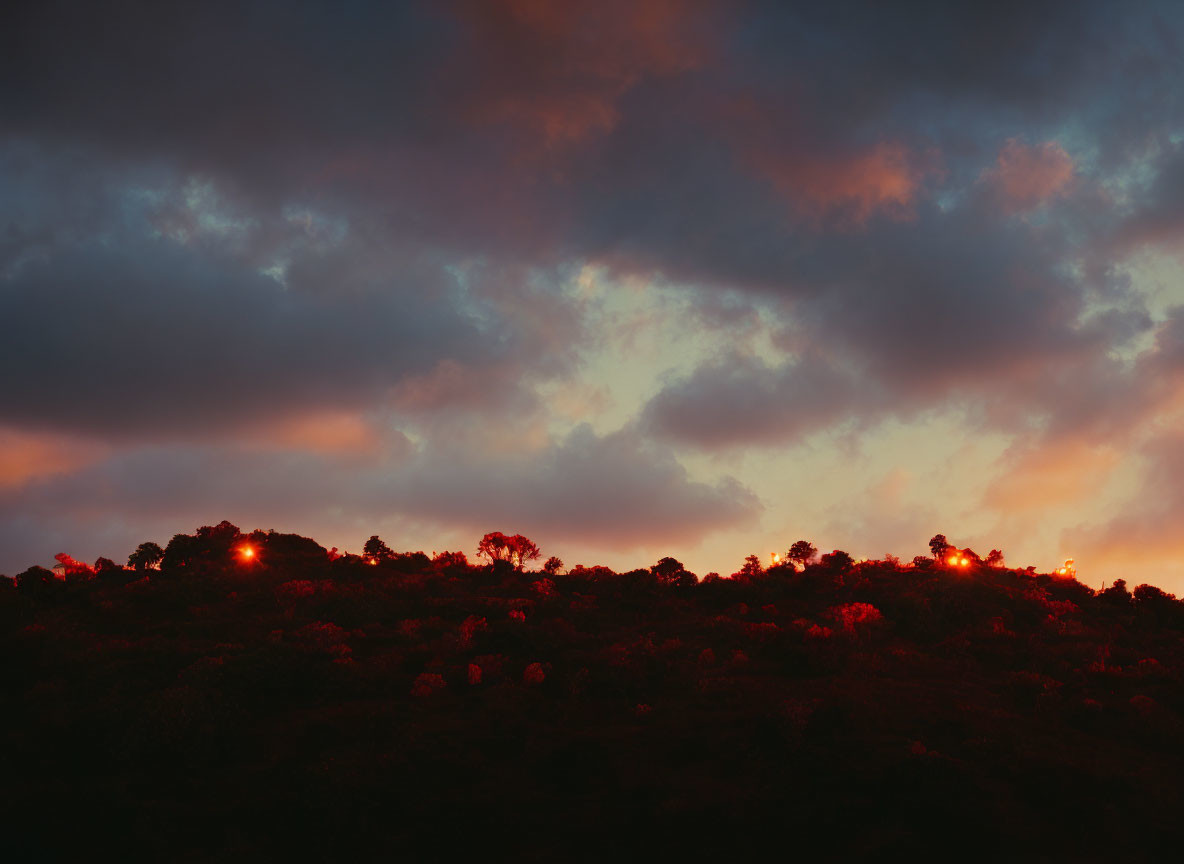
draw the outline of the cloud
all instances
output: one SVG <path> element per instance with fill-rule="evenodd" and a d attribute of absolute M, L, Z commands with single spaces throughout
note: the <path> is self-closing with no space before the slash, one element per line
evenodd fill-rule
<path fill-rule="evenodd" d="M 756 495 L 730 477 L 713 484 L 693 481 L 667 448 L 651 443 L 630 428 L 599 437 L 585 424 L 539 451 L 504 459 L 465 458 L 460 454 L 429 454 L 409 475 L 383 485 L 384 492 L 421 517 L 483 523 L 491 513 L 541 534 L 618 549 L 660 543 L 695 543 L 706 533 L 752 522 L 762 509 Z"/>
<path fill-rule="evenodd" d="M 1178 529 L 1184 516 L 1184 446 L 1184 436 L 1173 430 L 1153 437 L 1143 447 L 1144 471 L 1134 498 L 1124 503 L 1119 514 L 1102 523 L 1081 525 L 1066 531 L 1064 538 L 1065 547 L 1078 550 L 1079 559 L 1091 561 L 1100 569 L 1128 578 L 1132 585 L 1148 582 L 1162 584 L 1164 574 L 1178 576 L 1182 570 L 1180 562 L 1184 555 L 1184 541 Z"/>
<path fill-rule="evenodd" d="M 123 551 L 99 545 L 106 538 L 135 536 L 153 529 L 167 534 L 192 530 L 194 514 L 207 521 L 228 518 L 242 526 L 319 523 L 326 533 L 357 532 L 393 519 L 412 524 L 480 533 L 508 526 L 544 542 L 575 541 L 617 551 L 664 543 L 694 545 L 706 534 L 753 523 L 763 506 L 752 492 L 730 476 L 709 484 L 692 479 L 670 451 L 626 430 L 599 437 L 585 425 L 528 453 L 477 452 L 469 447 L 430 443 L 414 450 L 400 433 L 390 433 L 381 453 L 360 461 L 332 448 L 315 450 L 259 449 L 249 446 L 180 445 L 143 447 L 119 452 L 74 471 L 26 483 L 21 490 L 0 491 L 0 547 L 6 551 L 0 566 L 17 570 L 64 550 L 67 539 L 71 555 L 119 557 Z"/>
<path fill-rule="evenodd" d="M 917 488 L 916 479 L 904 468 L 896 466 L 865 488 L 853 490 L 838 504 L 828 509 L 828 521 L 822 531 L 825 535 L 851 538 L 851 542 L 858 544 L 851 552 L 859 555 L 878 556 L 888 552 L 901 553 L 901 541 L 916 545 L 904 549 L 915 548 L 924 549 L 924 543 L 940 523 L 939 513 L 933 507 L 931 490 Z M 901 557 L 910 558 L 912 553 L 905 552 Z"/>
<path fill-rule="evenodd" d="M 8 422 L 113 435 L 193 434 L 311 408 L 346 409 L 379 399 L 406 375 L 427 372 L 441 355 L 471 364 L 498 363 L 496 347 L 483 342 L 476 330 L 441 299 L 446 289 L 425 274 L 393 274 L 389 292 L 352 296 L 298 292 L 214 254 L 198 254 L 162 241 L 127 249 L 86 246 L 29 263 L 0 285 L 0 317 L 22 325 L 0 344 L 0 384 L 6 395 L 0 414 Z"/>
<path fill-rule="evenodd" d="M 688 375 L 671 381 L 646 404 L 641 417 L 644 428 L 664 439 L 707 449 L 748 445 L 778 445 L 796 442 L 809 433 L 831 426 L 852 415 L 882 409 L 882 401 L 856 379 L 831 366 L 824 359 L 812 356 L 774 366 L 752 357 L 734 353 L 696 368 Z"/>
<path fill-rule="evenodd" d="M 0 148 L 0 180 L 12 180 L 15 195 L 0 202 L 0 225 L 9 220 L 0 245 L 0 317 L 21 324 L 0 346 L 1 423 L 106 437 L 185 437 L 229 433 L 281 417 L 350 412 L 388 402 L 410 417 L 461 411 L 538 411 L 531 384 L 568 373 L 580 348 L 582 320 L 567 296 L 552 287 L 565 277 L 519 264 L 460 262 L 373 231 L 361 215 L 352 220 L 311 206 L 286 205 L 277 212 L 236 198 L 214 182 L 180 178 L 168 170 L 122 171 L 91 158 L 33 154 L 24 144 Z"/>
<path fill-rule="evenodd" d="M 695 68 L 707 54 L 709 30 L 704 26 L 708 6 L 676 0 L 659 0 L 641 5 L 620 0 L 595 4 L 553 4 L 520 0 L 504 2 L 465 2 L 457 5 L 462 37 L 454 55 L 457 62 L 467 68 L 474 86 L 466 91 L 469 112 L 479 125 L 500 124 L 522 127 L 551 147 L 579 141 L 587 136 L 610 132 L 619 120 L 617 100 L 646 75 L 669 75 Z"/>
<path fill-rule="evenodd" d="M 106 454 L 107 448 L 93 442 L 68 436 L 26 432 L 0 426 L 0 490 L 19 488 L 32 481 L 62 474 L 67 474 L 99 459 Z"/>
<path fill-rule="evenodd" d="M 855 224 L 863 224 L 874 211 L 881 210 L 898 218 L 908 218 L 925 170 L 899 145 L 883 142 L 868 151 L 847 157 L 801 155 L 792 153 L 760 153 L 753 157 L 755 171 L 769 179 L 794 208 L 809 214 L 815 212 L 825 216 L 836 213 L 842 214 Z"/>
<path fill-rule="evenodd" d="M 1163 379 L 1166 383 L 1179 384 L 1184 377 L 1184 304 L 1167 309 L 1166 317 L 1158 327 L 1153 348 L 1147 356 L 1146 373 L 1150 376 Z"/>
<path fill-rule="evenodd" d="M 729 281 L 752 279 L 779 261 L 787 197 L 808 209 L 837 210 L 858 222 L 881 210 L 898 213 L 912 209 L 938 153 L 951 181 L 979 176 L 984 148 L 994 154 L 997 130 L 1050 125 L 1089 104 L 1091 128 L 1134 140 L 1172 122 L 1172 112 L 1145 110 L 1179 64 L 1161 41 L 1173 30 L 1098 4 L 1028 8 L 888 10 L 858 3 L 852 12 L 689 2 L 569 4 L 503 3 L 403 4 L 350 11 L 258 1 L 227 8 L 120 2 L 98 10 L 51 3 L 27 4 L 7 22 L 0 79 L 0 119 L 7 130 L 44 148 L 69 144 L 119 164 L 164 164 L 183 176 L 204 176 L 258 204 L 283 206 L 296 190 L 335 209 L 375 215 L 390 232 L 475 253 L 594 256 L 625 252 L 669 273 L 696 272 Z"/>
<path fill-rule="evenodd" d="M 1140 380 L 1112 353 L 1153 326 L 1138 297 L 1116 298 L 1109 312 L 1097 315 L 1091 307 L 1092 284 L 1065 264 L 1079 253 L 1067 227 L 1004 221 L 985 193 L 947 209 L 927 204 L 912 222 L 877 221 L 856 236 L 841 232 L 799 241 L 781 289 L 769 288 L 764 304 L 781 324 L 780 344 L 794 356 L 778 365 L 734 358 L 709 362 L 700 369 L 666 384 L 645 409 L 651 428 L 663 435 L 702 447 L 792 442 L 806 432 L 852 421 L 865 425 L 887 416 L 909 418 L 931 408 L 959 406 L 972 411 L 985 426 L 1019 433 L 1046 425 L 1071 427 L 1100 422 L 1116 409 L 1146 407 L 1149 382 Z"/>
<path fill-rule="evenodd" d="M 984 503 L 988 507 L 1010 515 L 1020 512 L 1039 513 L 1072 504 L 1100 490 L 1109 476 L 1119 465 L 1122 454 L 1114 445 L 1092 445 L 1084 441 L 1058 441 L 1052 444 L 1030 446 L 1010 455 L 1004 472 L 993 479 L 985 492 Z"/>
<path fill-rule="evenodd" d="M 1000 151 L 996 166 L 984 174 L 984 179 L 996 185 L 1007 206 L 1017 211 L 1026 211 L 1039 206 L 1054 197 L 1065 193 L 1073 178 L 1075 168 L 1073 160 L 1057 142 L 1051 141 L 1031 147 L 1016 139 L 1009 139 Z"/>
<path fill-rule="evenodd" d="M 1147 246 L 1163 249 L 1177 255 L 1184 254 L 1184 176 L 1184 145 L 1177 144 L 1168 147 L 1152 158 L 1141 160 L 1138 166 L 1145 182 L 1136 185 L 1131 205 L 1125 219 L 1114 240 L 1115 251 L 1120 254 L 1133 252 Z"/>
<path fill-rule="evenodd" d="M 255 440 L 260 447 L 289 449 L 321 453 L 348 453 L 357 456 L 366 456 L 376 453 L 382 445 L 381 435 L 375 424 L 362 415 L 340 411 L 336 412 L 314 412 L 271 423 L 266 423 L 257 431 Z M 251 440 L 250 436 L 244 436 L 245 440 Z"/>
<path fill-rule="evenodd" d="M 225 10 L 198 5 L 173 8 L 127 2 L 92 11 L 30 3 L 8 28 L 0 112 L 6 128 L 43 148 L 66 143 L 119 164 L 165 164 L 181 176 L 204 176 L 256 207 L 282 207 L 298 196 L 367 224 L 376 242 L 396 238 L 475 257 L 528 258 L 539 264 L 585 258 L 718 287 L 776 288 L 792 281 L 803 213 L 817 230 L 861 225 L 875 216 L 909 217 L 946 183 L 956 189 L 976 181 L 1004 137 L 1050 126 L 1088 106 L 1090 131 L 1135 141 L 1171 124 L 1176 110 L 1129 112 L 1161 91 L 1179 63 L 1163 43 L 1176 22 L 1158 25 L 1099 4 L 1026 8 L 890 10 L 858 3 L 853 12 L 677 2 L 586 4 L 485 3 L 409 4 L 336 14 L 332 10 L 255 1 Z M 1004 173 L 1011 178 L 1057 154 L 1039 147 L 1014 152 Z"/>

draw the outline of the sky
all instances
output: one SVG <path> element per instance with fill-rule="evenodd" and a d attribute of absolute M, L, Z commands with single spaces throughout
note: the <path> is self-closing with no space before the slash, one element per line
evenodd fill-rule
<path fill-rule="evenodd" d="M 1071 555 L 1089 586 L 1121 578 L 1184 591 L 1184 6 L 1169 2 L 814 3 L 447 1 L 439 2 L 11 3 L 0 16 L 0 571 L 11 575 L 60 553 L 123 560 L 136 545 L 228 519 L 241 527 L 297 532 L 353 552 L 373 533 L 398 550 L 473 552 L 485 531 L 521 532 L 566 562 L 630 569 L 672 554 L 697 573 L 738 571 L 745 555 L 782 552 L 797 538 L 862 557 L 926 555 L 932 535 L 1047 571 Z"/>

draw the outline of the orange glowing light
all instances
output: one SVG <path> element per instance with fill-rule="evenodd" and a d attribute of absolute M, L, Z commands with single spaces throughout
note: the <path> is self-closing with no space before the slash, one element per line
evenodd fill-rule
<path fill-rule="evenodd" d="M 958 556 L 953 555 L 949 557 L 948 562 L 952 567 L 958 564 L 959 560 Z"/>
<path fill-rule="evenodd" d="M 970 560 L 963 556 L 960 560 L 960 566 L 964 567 L 969 565 L 969 561 Z"/>
<path fill-rule="evenodd" d="M 378 562 L 377 558 L 372 557 L 368 559 L 367 563 L 372 566 L 377 566 Z"/>
<path fill-rule="evenodd" d="M 248 561 L 253 559 L 255 555 L 255 550 L 249 546 L 245 546 L 240 549 L 240 553 L 243 559 Z"/>

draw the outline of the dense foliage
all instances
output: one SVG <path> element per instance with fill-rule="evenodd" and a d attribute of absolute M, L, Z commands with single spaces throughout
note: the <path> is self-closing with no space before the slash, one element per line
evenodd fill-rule
<path fill-rule="evenodd" d="M 113 860 L 450 860 L 467 853 L 498 861 L 733 859 L 771 844 L 787 859 L 809 851 L 829 858 L 914 856 L 1022 860 L 1135 860 L 1156 858 L 1174 836 L 1184 795 L 1184 603 L 1150 586 L 1094 591 L 1073 580 L 973 562 L 957 569 L 933 560 L 860 562 L 799 547 L 789 563 L 765 569 L 752 557 L 734 577 L 697 579 L 672 557 L 623 575 L 601 567 L 523 571 L 521 555 L 475 567 L 460 553 L 397 553 L 373 537 L 366 556 L 338 556 L 306 538 L 269 532 L 244 535 L 225 523 L 134 552 L 131 566 L 90 568 L 63 555 L 65 580 L 37 567 L 0 586 L 3 812 L 15 827 L 4 840 L 20 861 L 99 853 Z"/>

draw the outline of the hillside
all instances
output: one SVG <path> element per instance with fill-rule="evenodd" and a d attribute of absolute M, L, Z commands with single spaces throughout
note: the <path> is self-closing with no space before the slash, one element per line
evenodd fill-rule
<path fill-rule="evenodd" d="M 32 569 L 0 590 L 3 787 L 0 809 L 11 824 L 4 843 L 26 861 L 102 852 L 113 860 L 454 860 L 460 856 L 523 861 L 737 859 L 772 844 L 779 856 L 1041 860 L 1153 860 L 1175 838 L 1184 794 L 1184 603 L 1150 586 L 1094 591 L 1071 578 L 970 563 L 855 561 L 841 555 L 698 581 L 672 559 L 626 574 L 595 567 L 548 573 L 517 569 L 512 561 L 470 565 L 462 554 L 397 553 L 368 543 L 368 556 L 334 556 L 310 539 L 272 532 L 243 535 L 227 523 L 173 539 L 158 570 L 67 564 L 65 581 Z"/>

